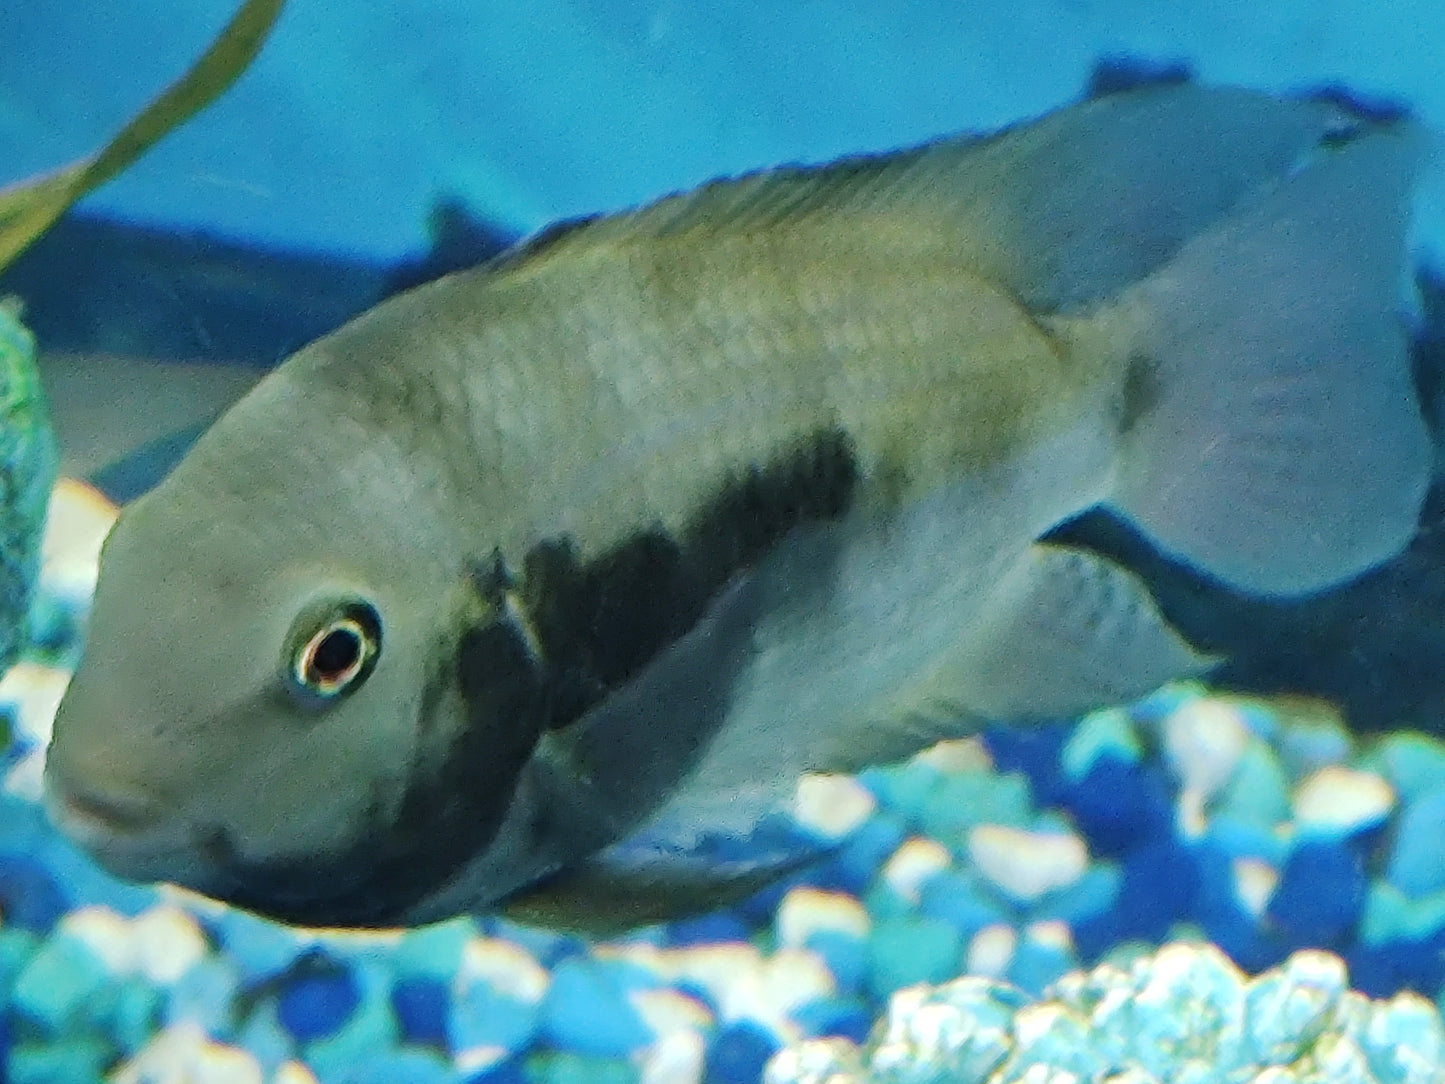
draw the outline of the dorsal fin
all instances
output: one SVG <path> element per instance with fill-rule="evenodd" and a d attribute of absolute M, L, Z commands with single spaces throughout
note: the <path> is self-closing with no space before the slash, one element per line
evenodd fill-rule
<path fill-rule="evenodd" d="M 1049 311 L 1103 299 L 1153 269 L 1257 186 L 1279 176 L 1340 124 L 1337 112 L 1316 103 L 1285 101 L 1249 91 L 1185 86 L 1153 88 L 1088 101 L 988 137 L 958 136 L 887 154 L 855 156 L 822 166 L 788 166 L 717 181 L 622 214 L 570 221 L 547 229 L 502 259 L 501 268 L 576 252 L 575 246 L 629 245 L 652 239 L 696 236 L 700 241 L 835 220 L 838 229 L 856 233 L 889 222 L 945 232 L 964 259 L 1038 310 Z"/>

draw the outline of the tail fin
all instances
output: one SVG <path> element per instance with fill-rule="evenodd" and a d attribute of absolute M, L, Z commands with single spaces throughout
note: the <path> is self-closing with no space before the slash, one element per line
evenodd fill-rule
<path fill-rule="evenodd" d="M 1312 160 L 1186 246 L 1097 317 L 1097 326 L 1130 361 L 1120 457 L 1112 500 L 1164 548 L 1232 586 L 1258 593 L 1302 594 L 1346 580 L 1401 550 L 1412 535 L 1431 471 L 1432 449 L 1413 383 L 1400 304 L 1409 197 L 1420 153 L 1420 134 L 1403 125 L 1374 130 L 1338 147 L 1324 147 Z"/>

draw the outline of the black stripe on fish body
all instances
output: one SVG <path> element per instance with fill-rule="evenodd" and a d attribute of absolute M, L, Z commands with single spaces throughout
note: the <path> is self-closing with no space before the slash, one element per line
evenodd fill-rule
<path fill-rule="evenodd" d="M 525 556 L 518 598 L 539 640 L 557 699 L 551 725 L 567 726 L 610 691 L 632 679 L 669 645 L 694 626 L 721 590 L 802 524 L 838 519 L 852 508 L 860 476 L 852 439 L 840 429 L 819 431 L 786 455 L 762 466 L 750 465 L 734 476 L 702 508 L 680 539 L 655 526 L 640 531 L 629 541 L 583 564 L 570 538 L 546 539 Z"/>

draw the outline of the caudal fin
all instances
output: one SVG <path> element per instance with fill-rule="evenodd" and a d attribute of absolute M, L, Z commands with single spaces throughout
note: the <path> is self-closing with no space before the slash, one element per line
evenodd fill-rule
<path fill-rule="evenodd" d="M 1401 124 L 1320 148 L 1310 160 L 1194 240 L 1098 316 L 1098 327 L 1131 361 L 1123 408 L 1121 452 L 1112 500 L 1164 548 L 1230 585 L 1255 593 L 1303 594 L 1346 580 L 1400 551 L 1412 535 L 1431 470 L 1432 450 L 1413 384 L 1400 302 L 1410 190 L 1420 155 L 1420 134 Z"/>

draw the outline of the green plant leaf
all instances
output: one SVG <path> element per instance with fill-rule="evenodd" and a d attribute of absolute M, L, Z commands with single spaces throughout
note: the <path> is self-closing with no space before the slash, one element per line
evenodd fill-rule
<path fill-rule="evenodd" d="M 206 52 L 180 80 L 169 86 L 97 153 L 55 171 L 0 189 L 0 270 L 4 269 L 74 202 L 123 170 L 165 135 L 218 98 L 250 64 L 265 41 L 286 0 L 247 0 Z"/>

